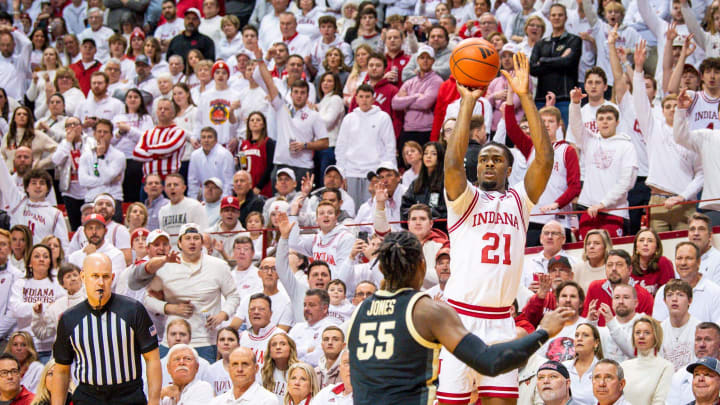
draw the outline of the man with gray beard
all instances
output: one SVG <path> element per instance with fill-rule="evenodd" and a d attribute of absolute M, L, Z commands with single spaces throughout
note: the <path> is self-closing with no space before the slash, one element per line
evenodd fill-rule
<path fill-rule="evenodd" d="M 562 363 L 555 361 L 548 361 L 539 367 L 537 374 L 537 383 L 536 388 L 544 405 L 578 405 L 578 402 L 572 399 L 570 390 L 571 382 L 568 370 Z"/>

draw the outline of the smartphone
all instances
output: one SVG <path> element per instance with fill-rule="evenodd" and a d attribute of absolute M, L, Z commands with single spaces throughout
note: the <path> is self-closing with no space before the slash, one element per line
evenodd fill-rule
<path fill-rule="evenodd" d="M 368 242 L 369 237 L 369 233 L 366 231 L 362 231 L 358 233 L 358 238 L 364 240 L 362 241 Z"/>

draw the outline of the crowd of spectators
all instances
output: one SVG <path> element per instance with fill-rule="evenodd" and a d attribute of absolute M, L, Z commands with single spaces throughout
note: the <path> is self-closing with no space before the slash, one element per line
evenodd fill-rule
<path fill-rule="evenodd" d="M 84 259 L 97 252 L 111 259 L 113 292 L 140 301 L 150 315 L 160 343 L 163 401 L 228 404 L 242 397 L 251 403 L 306 404 L 353 403 L 345 336 L 355 307 L 382 286 L 383 278 L 374 259 L 384 234 L 405 229 L 422 241 L 426 270 L 423 288 L 439 302 L 451 272 L 444 173 L 446 141 L 453 136 L 460 98 L 449 64 L 452 51 L 464 38 L 482 37 L 495 47 L 503 70 L 513 73 L 513 56 L 522 52 L 530 58 L 531 91 L 555 153 L 552 174 L 529 219 L 527 246 L 541 249 L 526 256 L 515 312 L 518 337 L 533 331 L 546 311 L 562 306 L 577 312 L 561 333 L 537 352 L 520 372 L 520 404 L 715 404 L 720 390 L 720 252 L 712 246 L 712 228 L 720 224 L 720 132 L 720 1 L 574 0 L 296 0 L 9 0 L 0 5 L 0 342 L 0 403 L 49 405 L 54 366 L 53 349 L 61 314 L 87 298 L 81 279 Z M 503 75 L 497 75 L 474 107 L 465 164 L 469 181 L 477 182 L 477 152 L 493 140 L 512 148 L 511 186 L 521 181 L 535 154 L 522 106 Z M 687 230 L 670 261 L 659 232 Z M 575 241 L 584 243 L 581 261 L 567 254 L 562 245 Z M 632 251 L 613 248 L 613 237 L 632 237 Z"/>

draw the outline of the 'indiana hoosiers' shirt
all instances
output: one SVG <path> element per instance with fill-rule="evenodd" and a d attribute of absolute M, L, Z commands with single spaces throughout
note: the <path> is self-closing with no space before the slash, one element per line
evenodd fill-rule
<path fill-rule="evenodd" d="M 494 307 L 510 307 L 516 297 L 523 271 L 523 262 L 529 213 L 533 205 L 526 192 L 522 182 L 502 193 L 495 191 L 484 191 L 468 183 L 464 192 L 452 202 L 445 195 L 448 208 L 448 231 L 451 249 L 451 274 L 444 291 L 445 298 L 477 306 Z"/>
<path fill-rule="evenodd" d="M 228 391 L 232 391 L 232 382 L 228 373 L 223 364 L 223 359 L 220 359 L 207 368 L 204 378 L 212 386 L 216 397 Z"/>
<path fill-rule="evenodd" d="M 158 348 L 157 332 L 149 315 L 141 303 L 126 297 L 113 294 L 105 305 L 99 310 L 92 308 L 87 300 L 69 309 L 63 313 L 58 323 L 57 338 L 53 347 L 54 358 L 58 364 L 69 365 L 75 362 L 74 376 L 79 383 L 99 386 L 103 386 L 133 382 L 141 382 L 143 373 L 141 355 Z"/>
<path fill-rule="evenodd" d="M 42 304 L 45 309 L 58 299 L 67 295 L 66 291 L 57 283 L 47 278 L 39 280 L 32 278 L 16 278 L 13 283 L 8 307 L 9 311 L 2 316 L 13 318 L 17 321 L 17 330 L 22 331 L 26 331 L 32 334 L 31 325 L 33 310 L 33 306 L 38 303 Z M 52 337 L 49 342 L 35 342 L 38 347 L 43 343 L 47 343 L 48 348 L 38 348 L 38 350 L 44 351 L 49 349 L 52 344 Z"/>
<path fill-rule="evenodd" d="M 693 92 L 688 92 L 692 99 L 692 103 L 690 107 L 687 111 L 689 124 L 688 127 L 690 131 L 701 129 L 720 129 L 720 118 L 718 115 L 718 110 L 720 107 L 720 98 L 712 98 L 703 91 Z"/>

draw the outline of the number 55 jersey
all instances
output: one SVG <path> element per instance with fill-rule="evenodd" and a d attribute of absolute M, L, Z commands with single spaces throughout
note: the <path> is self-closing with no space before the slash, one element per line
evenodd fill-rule
<path fill-rule="evenodd" d="M 351 319 L 347 338 L 349 354 L 354 405 L 394 404 L 431 404 L 435 398 L 440 344 L 427 341 L 418 334 L 412 320 L 412 313 L 415 303 L 426 294 L 409 288 L 405 288 L 392 292 L 380 290 L 360 304 Z"/>

